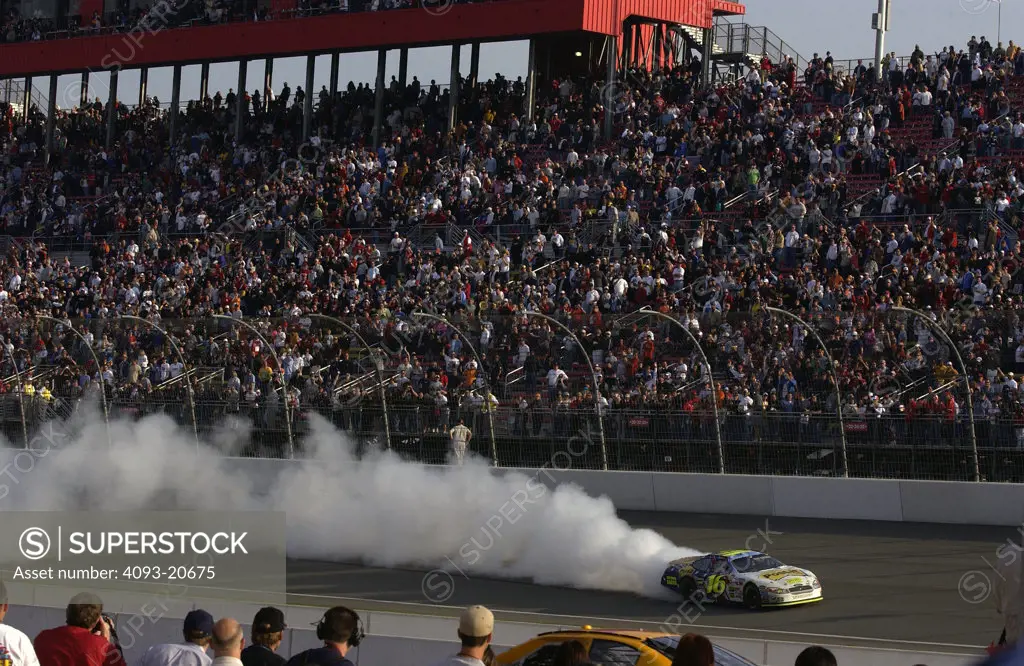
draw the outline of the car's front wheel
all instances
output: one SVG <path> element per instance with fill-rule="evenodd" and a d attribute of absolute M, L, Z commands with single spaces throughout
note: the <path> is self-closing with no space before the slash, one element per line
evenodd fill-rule
<path fill-rule="evenodd" d="M 762 600 L 760 590 L 754 585 L 749 585 L 744 588 L 743 599 L 745 607 L 751 610 L 757 610 L 762 608 Z"/>
<path fill-rule="evenodd" d="M 680 581 L 679 590 L 682 596 L 686 599 L 692 599 L 697 589 L 694 579 L 689 577 L 685 577 Z"/>

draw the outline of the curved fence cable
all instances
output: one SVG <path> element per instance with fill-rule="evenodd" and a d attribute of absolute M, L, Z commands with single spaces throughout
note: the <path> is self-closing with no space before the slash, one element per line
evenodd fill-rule
<path fill-rule="evenodd" d="M 75 335 L 91 356 L 94 362 L 98 377 L 100 398 L 103 412 L 105 429 L 109 446 L 113 448 L 113 439 L 110 424 L 110 417 L 105 385 L 103 378 L 103 367 L 94 348 L 90 343 L 87 337 L 68 321 L 64 321 L 48 315 L 34 314 L 36 318 L 54 323 L 58 326 L 67 328 L 71 333 Z"/>
<path fill-rule="evenodd" d="M 257 328 L 243 319 L 218 314 L 214 314 L 210 316 L 216 320 L 229 322 L 233 326 L 237 324 L 242 326 L 248 330 L 260 340 L 274 359 L 279 372 L 283 375 L 284 369 L 279 356 L 274 348 Z M 284 383 L 282 399 L 284 403 L 284 410 L 287 434 L 287 458 L 294 459 L 295 455 L 295 446 L 293 432 L 292 415 L 287 385 Z M 271 379 L 271 387 L 275 380 Z"/>
<path fill-rule="evenodd" d="M 476 348 L 469 336 L 451 322 L 449 318 L 421 311 L 412 312 L 412 318 L 425 318 L 446 325 L 456 332 L 462 340 L 469 348 L 474 357 L 480 372 L 486 376 L 483 361 Z M 499 466 L 494 423 L 494 406 L 492 402 L 494 387 L 490 386 L 491 382 L 486 380 L 487 394 L 484 398 L 484 406 L 487 419 L 490 437 L 492 465 Z"/>
<path fill-rule="evenodd" d="M 198 427 L 196 404 L 196 394 L 193 383 L 194 378 L 186 357 L 173 337 L 167 330 L 154 322 L 134 315 L 122 314 L 117 318 L 137 322 L 148 326 L 160 332 L 174 351 L 182 365 L 182 371 L 185 377 L 185 386 L 187 395 L 197 452 L 201 445 Z"/>

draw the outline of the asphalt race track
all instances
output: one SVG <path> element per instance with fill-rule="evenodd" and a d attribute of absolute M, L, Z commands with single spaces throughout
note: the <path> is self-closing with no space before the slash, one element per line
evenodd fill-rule
<path fill-rule="evenodd" d="M 822 579 L 825 601 L 808 606 L 752 612 L 739 608 L 709 608 L 695 620 L 707 633 L 782 640 L 828 635 L 830 643 L 939 651 L 945 646 L 983 646 L 997 638 L 1002 628 L 991 597 L 997 546 L 1021 535 L 1008 528 L 942 526 L 842 521 L 750 517 L 622 512 L 622 517 L 637 527 L 651 527 L 680 545 L 711 551 L 748 547 L 765 550 L 788 564 L 809 568 Z M 331 598 L 359 599 L 358 607 L 370 610 L 455 615 L 461 607 L 478 602 L 492 607 L 501 620 L 658 629 L 676 610 L 677 603 L 621 594 L 539 586 L 519 581 L 466 578 L 455 574 L 450 596 L 428 599 L 424 593 L 424 572 L 365 567 L 359 565 L 293 560 L 288 565 L 289 603 L 327 606 Z"/>

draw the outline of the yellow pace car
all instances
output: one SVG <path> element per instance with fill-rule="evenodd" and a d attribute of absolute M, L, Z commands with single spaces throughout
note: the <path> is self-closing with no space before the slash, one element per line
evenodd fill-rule
<path fill-rule="evenodd" d="M 589 661 L 596 666 L 670 666 L 680 637 L 674 634 L 637 630 L 594 629 L 586 626 L 579 630 L 566 630 L 544 633 L 496 656 L 496 663 L 502 666 L 551 666 L 558 649 L 563 643 L 574 640 L 581 642 L 587 651 Z M 752 662 L 718 645 L 714 645 L 716 666 L 755 666 Z"/>

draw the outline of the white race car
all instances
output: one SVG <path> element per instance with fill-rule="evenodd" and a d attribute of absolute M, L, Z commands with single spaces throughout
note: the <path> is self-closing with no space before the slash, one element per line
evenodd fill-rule
<path fill-rule="evenodd" d="M 687 598 L 702 602 L 740 603 L 750 609 L 799 605 L 821 601 L 823 597 L 821 584 L 816 576 L 808 570 L 788 566 L 763 552 L 744 550 L 735 550 L 678 559 L 670 563 L 662 576 L 661 585 L 680 593 Z"/>

